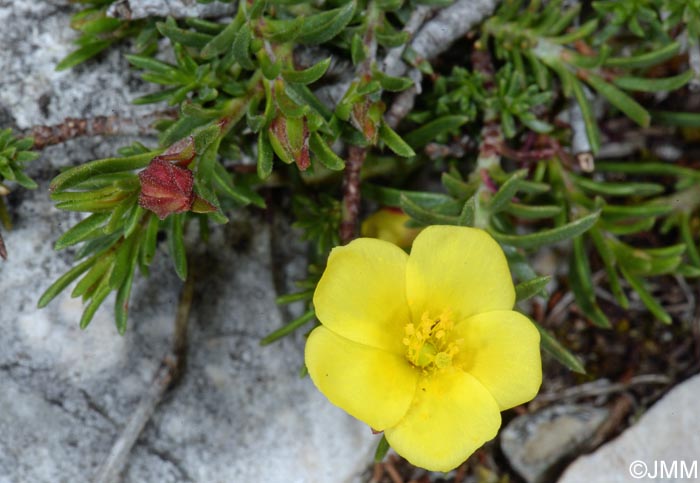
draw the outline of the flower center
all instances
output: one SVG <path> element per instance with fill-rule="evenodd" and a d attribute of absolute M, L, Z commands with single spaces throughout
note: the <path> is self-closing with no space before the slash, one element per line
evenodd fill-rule
<path fill-rule="evenodd" d="M 411 322 L 404 327 L 405 336 L 402 342 L 407 348 L 406 357 L 411 364 L 426 371 L 443 370 L 452 365 L 454 355 L 459 352 L 458 341 L 451 340 L 450 333 L 454 326 L 454 319 L 450 309 L 444 311 L 437 317 L 431 317 L 428 312 L 424 312 L 419 323 L 415 324 Z"/>

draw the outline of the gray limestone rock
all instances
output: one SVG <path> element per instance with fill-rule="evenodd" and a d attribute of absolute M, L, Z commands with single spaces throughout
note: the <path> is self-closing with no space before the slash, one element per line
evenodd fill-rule
<path fill-rule="evenodd" d="M 616 439 L 602 446 L 590 455 L 580 457 L 566 469 L 558 483 L 583 483 L 603 481 L 611 483 L 618 483 L 638 481 L 691 482 L 700 480 L 700 415 L 698 411 L 698 402 L 700 398 L 700 375 L 696 375 L 673 389 L 642 416 L 637 423 L 625 431 Z"/>
<path fill-rule="evenodd" d="M 191 17 L 198 17 L 203 18 L 218 17 L 235 14 L 237 2 L 222 3 L 224 2 L 214 2 L 206 4 L 198 3 L 197 0 L 119 0 L 109 7 L 107 14 L 116 18 L 137 19 L 154 16 L 163 17 L 171 16 L 176 18 Z"/>
<path fill-rule="evenodd" d="M 366 468 L 377 438 L 364 426 L 327 402 L 308 380 L 297 377 L 303 359 L 302 333 L 269 347 L 259 347 L 259 339 L 288 320 L 275 304 L 276 286 L 284 286 L 304 268 L 303 258 L 288 266 L 291 257 L 303 256 L 303 244 L 292 250 L 279 250 L 273 240 L 282 238 L 286 248 L 295 237 L 285 222 L 274 228 L 260 218 L 239 216 L 233 224 L 213 229 L 210 244 L 193 246 L 196 267 L 195 297 L 190 318 L 188 363 L 181 383 L 163 400 L 131 453 L 122 482 L 214 482 L 251 481 L 318 482 L 350 480 Z M 0 483 L 90 482 L 133 412 L 171 346 L 174 316 L 181 284 L 175 275 L 163 246 L 159 248 L 149 280 L 137 277 L 130 306 L 129 330 L 123 338 L 116 334 L 110 296 L 85 332 L 78 328 L 82 304 L 69 296 L 70 289 L 41 311 L 35 307 L 39 295 L 72 264 L 73 250 L 55 253 L 51 247 L 61 233 L 80 219 L 79 214 L 56 211 L 48 197 L 47 183 L 63 167 L 114 154 L 116 148 L 135 138 L 83 138 L 45 149 L 27 173 L 41 185 L 36 191 L 15 190 L 8 198 L 15 229 L 3 232 L 10 258 L 0 268 Z M 59 123 L 65 118 L 117 114 L 127 117 L 148 113 L 154 107 L 135 107 L 129 103 L 146 89 L 130 72 L 120 52 L 112 51 L 74 70 L 56 73 L 52 67 L 71 50 L 75 33 L 68 26 L 71 9 L 68 1 L 0 0 L 0 71 L 0 128 Z M 139 139 L 153 145 L 155 140 Z"/>
<path fill-rule="evenodd" d="M 586 444 L 605 420 L 608 413 L 607 409 L 577 405 L 561 405 L 550 407 L 532 414 L 522 415 L 511 421 L 501 434 L 500 439 L 502 450 L 513 468 L 529 483 L 539 483 L 551 481 L 552 475 L 561 470 L 562 466 L 584 448 Z"/>

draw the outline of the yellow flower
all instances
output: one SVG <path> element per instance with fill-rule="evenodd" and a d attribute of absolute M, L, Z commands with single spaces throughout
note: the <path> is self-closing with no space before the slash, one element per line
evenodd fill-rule
<path fill-rule="evenodd" d="M 361 238 L 332 251 L 325 271 L 314 294 L 314 306 L 321 325 L 310 334 L 305 351 L 305 361 L 314 385 L 333 403 L 378 431 L 383 431 L 392 448 L 415 465 L 434 471 L 449 471 L 460 464 L 485 442 L 495 437 L 501 423 L 499 412 L 531 400 L 541 385 L 541 367 L 538 331 L 526 317 L 513 310 L 515 294 L 506 259 L 498 244 L 484 231 L 465 227 L 432 226 L 425 229 L 414 242 L 410 256 L 393 244 L 377 239 Z"/>
<path fill-rule="evenodd" d="M 408 248 L 421 230 L 416 228 L 408 228 L 405 223 L 411 218 L 399 209 L 385 207 L 377 211 L 365 219 L 361 227 L 361 232 L 362 236 L 376 238 L 390 242 L 397 245 L 402 248 Z"/>

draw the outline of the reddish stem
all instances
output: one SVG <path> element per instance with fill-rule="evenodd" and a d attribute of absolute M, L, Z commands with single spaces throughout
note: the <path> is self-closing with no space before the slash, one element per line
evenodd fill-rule
<path fill-rule="evenodd" d="M 366 148 L 352 145 L 349 149 L 348 161 L 345 170 L 343 188 L 343 204 L 342 219 L 340 227 L 340 238 L 342 244 L 346 244 L 356 237 L 361 196 L 360 195 L 360 175 L 361 169 L 367 154 Z"/>

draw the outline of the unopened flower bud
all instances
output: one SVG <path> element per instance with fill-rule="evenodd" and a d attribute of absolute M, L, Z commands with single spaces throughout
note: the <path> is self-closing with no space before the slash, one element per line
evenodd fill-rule
<path fill-rule="evenodd" d="M 268 131 L 270 142 L 275 152 L 280 159 L 287 164 L 296 163 L 300 171 L 304 171 L 310 166 L 309 143 L 309 132 L 306 117 L 298 118 L 290 118 L 278 116 L 271 123 Z"/>
<path fill-rule="evenodd" d="M 151 162 L 148 167 L 138 174 L 141 185 L 141 192 L 139 196 L 139 205 L 146 209 L 154 212 L 161 220 L 173 213 L 189 212 L 195 200 L 193 189 L 194 179 L 192 171 L 174 164 L 160 157 L 156 157 Z"/>

